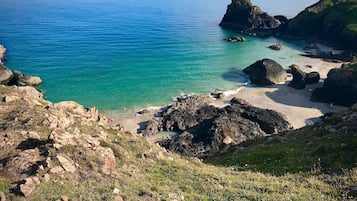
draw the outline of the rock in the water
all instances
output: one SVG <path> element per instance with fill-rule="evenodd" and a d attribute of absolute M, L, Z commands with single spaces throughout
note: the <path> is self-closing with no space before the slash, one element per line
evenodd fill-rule
<path fill-rule="evenodd" d="M 306 73 L 301 70 L 300 67 L 294 64 L 294 65 L 289 66 L 290 70 L 290 72 L 293 76 L 293 78 L 291 82 L 290 80 L 289 86 L 290 86 L 296 89 L 303 89 L 307 86 L 306 85 L 305 81 Z"/>
<path fill-rule="evenodd" d="M 283 49 L 283 45 L 279 44 L 275 44 L 268 47 L 271 49 L 276 50 L 282 50 Z"/>
<path fill-rule="evenodd" d="M 0 64 L 0 84 L 5 84 L 12 78 L 13 74 L 8 68 L 1 63 Z"/>
<path fill-rule="evenodd" d="M 13 78 L 9 81 L 9 85 L 26 86 L 37 86 L 42 84 L 42 79 L 41 81 L 40 77 L 27 75 L 23 74 L 19 71 L 16 71 L 15 69 Z"/>
<path fill-rule="evenodd" d="M 221 21 L 220 26 L 227 28 L 231 28 L 236 29 L 245 33 L 250 33 L 262 31 L 271 30 L 278 28 L 281 24 L 281 22 L 268 14 L 262 11 L 259 7 L 253 6 L 250 0 L 232 0 L 232 3 L 228 7 L 226 13 Z"/>
<path fill-rule="evenodd" d="M 320 78 L 320 74 L 317 72 L 309 72 L 311 73 L 307 73 L 305 78 L 305 82 L 307 85 L 310 84 L 315 84 L 319 82 Z"/>
<path fill-rule="evenodd" d="M 313 91 L 311 99 L 314 101 L 321 102 L 332 103 L 336 105 L 351 106 L 357 102 L 357 63 L 353 63 L 355 64 L 343 65 L 342 64 L 341 68 L 331 69 L 328 74 L 325 80 L 322 88 L 318 88 Z"/>
<path fill-rule="evenodd" d="M 254 84 L 260 85 L 264 86 L 269 85 L 280 83 L 286 80 L 287 76 L 287 75 L 286 71 L 282 68 L 283 67 L 273 60 L 269 59 L 264 59 L 258 61 L 251 65 L 245 68 L 243 71 L 245 73 L 249 76 L 250 81 Z"/>
<path fill-rule="evenodd" d="M 235 37 L 229 37 L 224 39 L 225 41 L 232 42 L 245 42 L 248 40 L 246 38 L 237 36 L 233 36 Z"/>

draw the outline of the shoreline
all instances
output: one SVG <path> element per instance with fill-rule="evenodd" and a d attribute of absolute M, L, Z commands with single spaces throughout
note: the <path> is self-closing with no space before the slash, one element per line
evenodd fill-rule
<path fill-rule="evenodd" d="M 346 107 L 340 106 L 335 106 L 325 103 L 311 102 L 310 97 L 312 90 L 322 85 L 321 80 L 319 84 L 309 85 L 303 90 L 297 90 L 287 85 L 291 79 L 290 76 L 286 82 L 270 86 L 262 87 L 248 84 L 232 90 L 222 90 L 224 97 L 220 99 L 216 99 L 211 96 L 213 100 L 211 104 L 217 107 L 224 107 L 228 105 L 233 97 L 238 97 L 244 99 L 252 105 L 260 108 L 274 110 L 282 114 L 292 126 L 296 129 L 318 122 L 320 117 L 327 113 L 338 112 L 346 109 Z M 126 130 L 131 132 L 134 134 L 141 134 L 137 131 L 144 126 L 146 121 L 157 118 L 155 114 L 171 104 L 167 105 L 159 106 L 151 106 L 137 110 L 134 109 L 126 112 L 120 112 L 113 110 L 104 111 L 103 114 L 107 116 L 110 120 L 110 123 L 114 125 L 119 124 Z M 343 62 L 330 62 L 317 58 L 312 58 L 306 57 L 305 60 L 294 64 L 299 65 L 303 71 L 308 73 L 314 71 L 320 72 L 321 79 L 325 79 L 330 69 L 335 68 L 339 68 Z M 149 138 L 148 141 L 156 141 L 153 139 Z M 153 138 L 158 138 L 158 136 Z"/>

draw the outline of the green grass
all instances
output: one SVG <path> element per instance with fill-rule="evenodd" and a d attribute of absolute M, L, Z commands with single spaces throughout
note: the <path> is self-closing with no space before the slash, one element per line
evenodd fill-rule
<path fill-rule="evenodd" d="M 242 150 L 225 154 L 209 161 L 212 164 L 224 166 L 236 166 L 242 170 L 252 170 L 277 175 L 282 175 L 288 173 L 292 173 L 305 172 L 318 169 L 325 170 L 334 170 L 357 167 L 357 133 L 342 133 L 344 132 L 333 133 L 323 130 L 316 130 L 311 127 L 295 131 L 287 135 L 278 136 L 261 142 L 254 142 L 248 145 Z"/>

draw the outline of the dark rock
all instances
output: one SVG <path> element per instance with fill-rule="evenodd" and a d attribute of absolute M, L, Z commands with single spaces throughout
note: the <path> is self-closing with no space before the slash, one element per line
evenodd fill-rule
<path fill-rule="evenodd" d="M 311 100 L 315 101 L 320 102 L 332 103 L 336 105 L 351 106 L 357 102 L 357 63 L 353 64 L 343 65 L 339 68 L 333 69 L 330 70 L 324 83 L 322 88 L 318 88 L 313 91 L 312 95 Z"/>
<path fill-rule="evenodd" d="M 233 97 L 235 98 L 232 98 L 230 102 L 232 103 L 230 104 L 234 104 L 247 105 L 251 105 L 245 100 L 237 97 Z"/>
<path fill-rule="evenodd" d="M 42 84 L 42 79 L 41 81 L 40 77 L 27 75 L 23 74 L 19 71 L 16 71 L 15 69 L 13 78 L 9 81 L 8 85 L 26 86 L 37 86 L 41 84 Z"/>
<path fill-rule="evenodd" d="M 216 115 L 218 109 L 212 106 L 208 106 L 208 104 L 212 99 L 207 96 L 187 96 L 189 97 L 180 98 L 171 106 L 167 110 L 163 112 L 163 118 L 161 122 L 161 126 L 163 130 L 170 131 L 183 131 L 195 126 L 200 122 L 206 119 L 209 119 Z"/>
<path fill-rule="evenodd" d="M 320 78 L 320 74 L 317 72 L 309 72 L 311 73 L 307 73 L 305 79 L 305 83 L 308 84 L 315 84 L 319 82 Z"/>
<path fill-rule="evenodd" d="M 246 38 L 237 36 L 233 36 L 235 37 L 229 37 L 224 39 L 225 41 L 232 42 L 245 42 L 248 40 Z"/>
<path fill-rule="evenodd" d="M 142 115 L 145 114 L 151 113 L 150 112 L 150 111 L 146 109 L 144 109 L 138 112 L 137 113 Z"/>
<path fill-rule="evenodd" d="M 159 122 L 155 119 L 149 119 L 151 120 L 147 121 L 144 129 L 140 131 L 144 137 L 148 137 L 156 134 L 159 133 Z"/>
<path fill-rule="evenodd" d="M 307 86 L 306 85 L 305 81 L 306 73 L 301 70 L 300 67 L 294 64 L 294 65 L 289 66 L 290 70 L 290 72 L 293 76 L 293 78 L 288 85 L 296 89 L 303 89 Z"/>
<path fill-rule="evenodd" d="M 231 28 L 236 29 L 245 33 L 250 33 L 263 31 L 270 30 L 278 28 L 281 24 L 281 22 L 273 17 L 264 12 L 257 6 L 253 6 L 250 0 L 232 0 L 231 4 L 228 7 L 226 13 L 221 21 L 220 26 L 227 28 Z"/>
<path fill-rule="evenodd" d="M 276 44 L 269 46 L 270 49 L 277 50 L 282 50 L 283 48 L 284 47 L 280 44 Z"/>
<path fill-rule="evenodd" d="M 249 66 L 242 71 L 248 75 L 250 80 L 253 84 L 262 85 L 262 86 L 276 84 L 285 81 L 287 77 L 286 71 L 282 68 L 283 67 L 273 60 L 269 59 L 262 59 L 264 60 L 260 60 Z"/>
<path fill-rule="evenodd" d="M 351 186 L 348 190 L 348 196 L 355 198 L 357 198 L 357 186 Z"/>
<path fill-rule="evenodd" d="M 167 149 L 180 154 L 198 157 L 202 158 L 209 157 L 216 153 L 221 152 L 232 145 L 236 145 L 247 140 L 259 138 L 263 136 L 285 131 L 291 128 L 290 124 L 278 113 L 270 110 L 266 110 L 254 107 L 250 105 L 245 101 L 238 98 L 233 98 L 232 105 L 221 109 L 205 104 L 197 105 L 190 110 L 190 101 L 184 101 L 184 103 L 170 112 L 166 112 L 161 120 L 162 124 L 160 129 L 182 133 L 174 138 L 164 140 L 161 144 Z"/>
<path fill-rule="evenodd" d="M 283 118 L 281 114 L 275 111 L 266 109 L 262 109 L 258 108 L 248 105 L 240 105 L 234 104 L 236 105 L 229 106 L 226 108 L 226 112 L 229 108 L 233 112 L 239 111 L 240 112 L 240 116 L 253 122 L 257 122 L 259 126 L 261 130 L 262 130 L 267 134 L 275 134 L 288 130 L 292 128 L 290 124 Z"/>
<path fill-rule="evenodd" d="M 224 92 L 220 91 L 215 91 L 217 92 L 212 92 L 211 95 L 213 98 L 220 99 L 224 98 L 225 94 L 224 96 Z"/>
<path fill-rule="evenodd" d="M 0 62 L 0 84 L 5 84 L 12 78 L 13 74 L 11 71 L 12 70 L 10 70 Z"/>

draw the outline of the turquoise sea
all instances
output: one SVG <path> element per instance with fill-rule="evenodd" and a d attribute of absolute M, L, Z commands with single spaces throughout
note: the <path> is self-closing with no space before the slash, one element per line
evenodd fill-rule
<path fill-rule="evenodd" d="M 140 0 L 55 0 L 0 0 L 0 42 L 8 48 L 6 65 L 12 69 L 18 69 L 24 73 L 40 76 L 44 82 L 41 87 L 50 101 L 74 100 L 88 107 L 95 106 L 102 110 L 127 110 L 170 103 L 172 98 L 182 93 L 207 93 L 216 89 L 231 89 L 248 80 L 238 71 L 261 58 L 273 58 L 285 67 L 302 58 L 298 55 L 303 43 L 298 41 L 284 41 L 273 38 L 258 38 L 248 37 L 247 43 L 230 43 L 223 41 L 224 37 L 238 35 L 233 32 L 223 30 L 218 25 L 225 12 L 229 0 Z M 281 51 L 270 50 L 266 47 L 277 42 L 284 44 L 285 49 Z"/>

